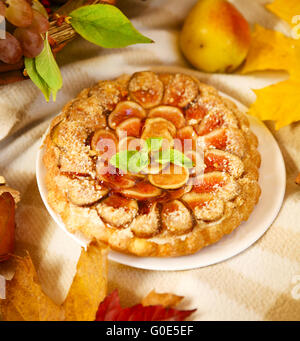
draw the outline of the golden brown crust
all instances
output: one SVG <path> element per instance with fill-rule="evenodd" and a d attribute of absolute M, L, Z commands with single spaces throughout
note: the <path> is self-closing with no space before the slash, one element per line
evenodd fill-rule
<path fill-rule="evenodd" d="M 233 102 L 220 96 L 217 90 L 186 75 L 178 74 L 156 74 L 152 72 L 141 72 L 130 77 L 126 75 L 112 81 L 102 81 L 92 88 L 83 90 L 76 98 L 65 106 L 61 114 L 52 121 L 50 131 L 45 140 L 44 163 L 47 169 L 46 182 L 48 190 L 48 201 L 51 206 L 61 217 L 69 231 L 83 233 L 86 237 L 99 239 L 115 250 L 140 256 L 151 256 L 164 257 L 190 254 L 218 241 L 225 235 L 230 233 L 249 217 L 260 196 L 260 188 L 258 183 L 260 156 L 257 150 L 258 141 L 256 136 L 250 131 L 247 117 L 239 111 Z M 185 120 L 188 126 L 189 119 L 196 142 L 204 141 L 210 158 L 226 158 L 226 169 L 222 169 L 231 185 L 218 192 L 199 195 L 199 198 L 206 198 L 205 204 L 211 203 L 204 208 L 199 205 L 194 206 L 183 199 L 198 197 L 190 194 L 200 189 L 187 184 L 188 191 L 176 192 L 182 189 L 172 189 L 166 191 L 168 200 L 157 203 L 146 211 L 144 203 L 158 196 L 162 197 L 162 190 L 147 183 L 147 193 L 141 193 L 139 186 L 148 175 L 141 175 L 138 184 L 133 187 L 121 189 L 118 194 L 125 198 L 128 193 L 128 204 L 110 204 L 109 190 L 98 183 L 99 179 L 96 171 L 97 153 L 90 145 L 95 131 L 99 129 L 106 129 L 107 125 L 115 129 L 123 118 L 115 111 L 114 116 L 108 117 L 122 100 L 125 104 L 134 101 L 139 104 L 133 107 L 139 110 L 127 119 L 135 119 L 144 122 L 150 111 L 159 106 L 176 108 L 173 112 L 181 120 L 177 127 L 168 118 L 169 113 L 165 112 L 161 115 L 159 111 L 150 119 L 164 122 L 161 133 L 167 138 L 172 139 Z M 217 134 L 219 139 L 227 139 L 226 147 L 212 145 Z M 211 164 L 216 168 L 206 171 L 217 179 L 219 170 L 214 159 Z M 170 213 L 175 205 L 178 209 L 174 214 L 175 218 L 181 217 L 183 224 L 179 225 Z M 222 111 L 222 122 L 216 125 L 212 118 Z M 82 182 L 84 198 L 80 198 L 80 182 Z M 214 218 L 208 210 L 219 209 Z M 128 185 L 132 181 L 128 175 Z"/>

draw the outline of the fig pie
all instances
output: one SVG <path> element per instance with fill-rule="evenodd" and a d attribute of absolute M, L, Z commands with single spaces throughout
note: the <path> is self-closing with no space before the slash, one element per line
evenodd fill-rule
<path fill-rule="evenodd" d="M 233 102 L 219 95 L 216 89 L 186 74 L 155 73 L 151 71 L 142 71 L 129 76 L 124 75 L 114 80 L 101 81 L 96 85 L 83 91 L 63 108 L 62 113 L 53 120 L 45 142 L 44 163 L 47 169 L 46 180 L 48 191 L 48 202 L 61 217 L 69 231 L 83 233 L 86 237 L 101 240 L 115 250 L 140 256 L 175 256 L 191 254 L 219 240 L 225 235 L 230 233 L 249 217 L 260 196 L 260 188 L 258 183 L 260 156 L 257 150 L 258 140 L 250 129 L 247 117 L 241 113 Z"/>

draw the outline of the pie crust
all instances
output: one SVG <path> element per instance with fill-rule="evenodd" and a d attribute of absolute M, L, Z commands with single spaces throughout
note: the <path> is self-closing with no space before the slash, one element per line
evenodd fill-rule
<path fill-rule="evenodd" d="M 260 196 L 260 188 L 258 183 L 260 156 L 257 150 L 258 140 L 250 129 L 247 117 L 241 113 L 233 102 L 219 95 L 216 89 L 186 74 L 156 73 L 148 70 L 130 75 L 124 75 L 114 80 L 102 81 L 90 88 L 84 90 L 64 107 L 61 114 L 53 120 L 45 142 L 45 152 L 43 160 L 47 170 L 46 177 L 49 205 L 60 215 L 70 233 L 80 232 L 90 239 L 95 238 L 107 244 L 114 250 L 139 256 L 167 257 L 191 254 L 218 241 L 225 235 L 230 233 L 249 217 Z M 168 147 L 176 149 L 177 143 L 186 139 L 190 141 L 184 152 L 191 160 L 195 161 L 200 149 L 201 155 L 190 169 L 174 163 L 161 164 L 154 161 L 140 172 L 126 174 L 110 165 L 107 161 L 118 151 L 124 150 L 135 141 L 141 149 L 146 138 L 161 137 Z M 113 141 L 117 148 L 111 153 L 102 141 Z M 103 168 L 113 170 L 113 174 L 103 172 Z"/>

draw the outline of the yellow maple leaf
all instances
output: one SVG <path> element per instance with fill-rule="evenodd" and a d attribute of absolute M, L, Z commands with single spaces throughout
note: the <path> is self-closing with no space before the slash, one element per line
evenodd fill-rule
<path fill-rule="evenodd" d="M 292 20 L 296 15 L 300 15 L 300 1 L 298 0 L 276 0 L 271 3 L 266 5 L 267 10 L 268 9 L 282 19 L 286 21 L 290 24 L 292 24 Z"/>
<path fill-rule="evenodd" d="M 270 70 L 286 70 L 291 74 L 298 73 L 299 66 L 297 64 L 297 59 L 300 49 L 300 44 L 297 40 L 287 37 L 281 33 L 276 31 L 267 29 L 259 25 L 256 25 L 253 33 L 250 48 L 244 65 L 240 72 L 243 74 L 255 71 Z"/>
<path fill-rule="evenodd" d="M 254 91 L 257 97 L 256 101 L 251 106 L 249 110 L 250 114 L 257 117 L 262 120 L 272 120 L 276 121 L 275 129 L 279 129 L 292 123 L 300 120 L 300 108 L 299 104 L 300 92 L 300 81 L 295 78 L 290 78 L 290 79 Z"/>

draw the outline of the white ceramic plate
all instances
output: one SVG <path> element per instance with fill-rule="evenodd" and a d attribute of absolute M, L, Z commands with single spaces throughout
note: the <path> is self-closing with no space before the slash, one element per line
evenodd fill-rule
<path fill-rule="evenodd" d="M 202 267 L 220 262 L 232 257 L 245 250 L 261 237 L 270 226 L 276 217 L 282 204 L 285 192 L 286 182 L 286 178 L 284 161 L 280 150 L 275 139 L 265 125 L 257 119 L 249 116 L 251 128 L 258 138 L 259 142 L 259 151 L 261 155 L 262 161 L 260 169 L 260 178 L 259 182 L 262 191 L 260 199 L 247 222 L 244 222 L 232 233 L 224 237 L 217 243 L 207 247 L 192 255 L 178 257 L 162 258 L 147 257 L 147 258 L 132 256 L 113 251 L 109 252 L 109 259 L 133 267 L 154 270 L 184 270 Z M 59 215 L 52 210 L 47 201 L 47 190 L 45 184 L 45 168 L 42 162 L 44 149 L 40 148 L 37 157 L 36 169 L 37 181 L 41 196 L 49 212 L 58 225 L 81 245 L 86 247 L 88 241 L 81 236 L 72 234 L 66 229 Z M 232 98 L 226 95 L 221 93 L 222 95 L 227 97 L 234 101 L 243 112 L 247 112 L 247 108 Z"/>

